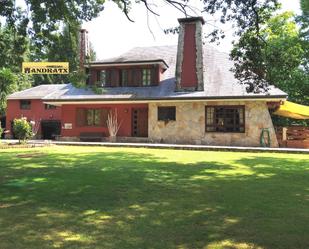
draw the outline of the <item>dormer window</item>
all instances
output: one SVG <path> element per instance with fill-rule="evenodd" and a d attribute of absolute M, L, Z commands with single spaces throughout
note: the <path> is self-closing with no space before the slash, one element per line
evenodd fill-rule
<path fill-rule="evenodd" d="M 143 69 L 142 72 L 142 85 L 145 86 L 150 86 L 151 84 L 151 69 Z"/>
<path fill-rule="evenodd" d="M 95 85 L 98 87 L 104 87 L 102 88 L 109 87 L 138 87 L 159 86 L 160 76 L 163 72 L 162 73 L 162 68 L 158 65 L 137 65 L 127 66 L 117 65 L 113 66 L 111 65 L 108 67 L 106 66 L 90 68 L 90 81 L 91 79 L 90 85 Z"/>

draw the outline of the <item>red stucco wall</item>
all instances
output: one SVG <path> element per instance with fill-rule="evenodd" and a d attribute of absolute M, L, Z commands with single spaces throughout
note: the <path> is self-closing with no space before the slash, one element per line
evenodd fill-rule
<path fill-rule="evenodd" d="M 7 130 L 11 130 L 11 122 L 16 118 L 27 117 L 28 120 L 33 120 L 37 122 L 41 120 L 60 120 L 61 118 L 61 107 L 56 107 L 56 109 L 49 110 L 45 110 L 45 106 L 43 102 L 40 100 L 31 100 L 31 109 L 29 110 L 21 110 L 20 107 L 20 100 L 8 100 L 7 104 L 6 119 L 7 117 L 6 128 Z"/>
<path fill-rule="evenodd" d="M 181 77 L 181 81 L 180 83 L 182 87 L 197 87 L 198 85 L 196 71 L 196 49 L 195 32 L 196 28 L 195 24 L 186 24 L 185 27 L 184 42 L 183 55 L 183 59 Z"/>
<path fill-rule="evenodd" d="M 118 119 L 123 121 L 118 133 L 118 136 L 124 136 L 128 137 L 131 136 L 132 126 L 131 120 L 132 112 L 132 108 L 147 108 L 149 104 L 96 104 L 64 105 L 62 107 L 58 107 L 54 110 L 45 110 L 44 103 L 40 100 L 31 100 L 31 110 L 21 110 L 19 100 L 8 100 L 7 111 L 7 120 L 6 129 L 11 131 L 11 122 L 16 118 L 27 117 L 28 120 L 34 120 L 37 122 L 40 120 L 61 120 L 62 126 L 61 135 L 64 137 L 79 137 L 81 132 L 104 132 L 108 137 L 108 132 L 106 127 L 77 127 L 76 122 L 76 108 L 110 108 L 114 110 L 117 109 Z M 72 123 L 72 129 L 64 129 L 64 123 Z"/>
<path fill-rule="evenodd" d="M 76 124 L 76 112 L 77 108 L 110 108 L 113 110 L 117 109 L 118 120 L 123 122 L 122 123 L 117 136 L 121 136 L 130 137 L 131 135 L 132 125 L 131 120 L 132 112 L 132 108 L 137 108 L 148 107 L 148 104 L 90 104 L 82 104 L 78 105 L 62 105 L 62 128 L 61 135 L 64 137 L 79 137 L 81 132 L 104 132 L 108 137 L 108 131 L 106 127 L 95 127 L 91 126 L 79 127 Z M 64 123 L 68 123 L 72 124 L 72 129 L 64 129 Z"/>

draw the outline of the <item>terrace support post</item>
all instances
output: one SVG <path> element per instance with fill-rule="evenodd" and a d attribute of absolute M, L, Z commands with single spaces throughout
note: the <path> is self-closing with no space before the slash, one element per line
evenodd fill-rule
<path fill-rule="evenodd" d="M 287 130 L 289 130 L 285 127 L 283 127 L 282 130 L 282 143 L 283 143 L 286 148 L 287 146 Z"/>

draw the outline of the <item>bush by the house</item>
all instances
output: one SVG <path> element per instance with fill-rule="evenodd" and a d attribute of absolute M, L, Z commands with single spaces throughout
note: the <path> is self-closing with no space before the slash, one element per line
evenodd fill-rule
<path fill-rule="evenodd" d="M 23 142 L 29 139 L 33 136 L 32 127 L 30 123 L 31 122 L 28 122 L 26 118 L 22 118 L 20 119 L 14 119 L 13 124 L 13 130 L 15 137 L 19 139 L 20 142 Z"/>
<path fill-rule="evenodd" d="M 1 122 L 0 125 L 0 140 L 3 132 L 3 128 L 1 126 Z"/>

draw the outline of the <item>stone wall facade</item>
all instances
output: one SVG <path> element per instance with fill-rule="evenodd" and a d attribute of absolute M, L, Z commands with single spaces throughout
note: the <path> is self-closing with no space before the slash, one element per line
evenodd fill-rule
<path fill-rule="evenodd" d="M 261 130 L 267 127 L 270 131 L 271 147 L 278 147 L 278 144 L 272 121 L 265 101 L 220 101 L 216 102 L 212 101 L 206 102 L 191 102 L 159 103 L 149 103 L 149 114 L 148 118 L 149 124 L 148 132 L 150 140 L 154 142 L 173 143 L 196 144 L 232 146 L 260 146 L 260 140 Z M 231 133 L 209 132 L 205 132 L 205 106 L 209 105 L 245 105 L 245 133 Z M 176 121 L 172 121 L 166 122 L 162 121 L 158 121 L 157 112 L 158 106 L 176 106 Z"/>

